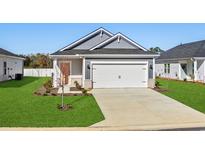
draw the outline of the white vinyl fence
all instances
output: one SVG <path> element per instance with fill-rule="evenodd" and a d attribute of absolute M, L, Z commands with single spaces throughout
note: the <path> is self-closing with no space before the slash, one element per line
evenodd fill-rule
<path fill-rule="evenodd" d="M 35 69 L 31 68 L 33 69 L 24 69 L 24 76 L 28 76 L 41 77 L 52 77 L 52 75 L 53 69 L 42 69 L 44 68 L 40 69 Z"/>

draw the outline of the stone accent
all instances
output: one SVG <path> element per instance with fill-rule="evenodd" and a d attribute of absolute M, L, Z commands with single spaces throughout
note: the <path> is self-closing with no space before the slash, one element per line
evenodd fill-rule
<path fill-rule="evenodd" d="M 148 79 L 148 87 L 150 88 L 154 88 L 155 86 L 155 79 Z"/>
<path fill-rule="evenodd" d="M 89 89 L 87 88 L 92 88 L 92 81 L 88 79 L 85 79 L 84 84 L 84 88 Z"/>

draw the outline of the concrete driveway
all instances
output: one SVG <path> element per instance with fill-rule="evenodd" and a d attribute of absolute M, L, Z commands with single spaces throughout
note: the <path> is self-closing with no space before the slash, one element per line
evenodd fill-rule
<path fill-rule="evenodd" d="M 94 89 L 92 92 L 105 117 L 104 121 L 97 123 L 91 126 L 93 128 L 110 128 L 110 130 L 152 130 L 167 129 L 184 128 L 188 128 L 205 127 L 205 115 L 191 108 L 186 106 L 181 103 L 159 93 L 151 89 L 145 88 L 136 88 L 132 89 Z"/>

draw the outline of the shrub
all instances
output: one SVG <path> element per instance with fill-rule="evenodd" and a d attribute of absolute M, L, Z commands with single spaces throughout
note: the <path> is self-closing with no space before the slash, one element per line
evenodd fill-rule
<path fill-rule="evenodd" d="M 43 96 L 48 96 L 48 94 L 46 93 L 44 93 Z"/>
<path fill-rule="evenodd" d="M 48 89 L 52 88 L 52 82 L 53 81 L 49 80 L 45 83 L 44 82 L 44 86 L 47 90 Z"/>
<path fill-rule="evenodd" d="M 182 80 L 185 82 L 188 80 L 185 78 Z"/>
<path fill-rule="evenodd" d="M 155 86 L 158 88 L 160 85 L 159 81 L 155 81 Z"/>
<path fill-rule="evenodd" d="M 80 90 L 82 89 L 81 85 L 76 81 L 74 83 L 77 89 Z"/>
<path fill-rule="evenodd" d="M 88 90 L 83 88 L 81 91 L 82 91 L 83 95 L 87 96 L 88 94 L 88 92 L 87 94 Z"/>

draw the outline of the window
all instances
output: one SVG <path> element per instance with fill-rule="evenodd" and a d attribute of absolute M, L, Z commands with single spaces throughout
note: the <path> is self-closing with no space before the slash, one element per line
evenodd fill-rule
<path fill-rule="evenodd" d="M 8 74 L 7 73 L 7 63 L 5 61 L 3 64 L 4 75 Z"/>
<path fill-rule="evenodd" d="M 165 68 L 167 68 L 167 64 L 164 64 L 164 73 L 167 73 L 167 69 Z"/>
<path fill-rule="evenodd" d="M 170 73 L 170 64 L 164 64 L 164 73 Z"/>
<path fill-rule="evenodd" d="M 167 72 L 170 73 L 170 64 L 167 64 L 168 67 L 167 70 L 168 68 Z"/>

